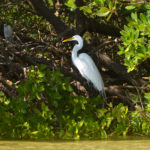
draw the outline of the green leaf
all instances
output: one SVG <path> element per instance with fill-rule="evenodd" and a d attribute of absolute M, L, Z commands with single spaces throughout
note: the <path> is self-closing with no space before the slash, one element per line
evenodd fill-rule
<path fill-rule="evenodd" d="M 64 4 L 68 7 L 71 8 L 72 11 L 76 9 L 77 7 L 75 3 L 75 0 L 69 0 Z"/>
<path fill-rule="evenodd" d="M 150 104 L 150 93 L 145 93 L 144 97 L 145 97 L 147 102 Z"/>
<path fill-rule="evenodd" d="M 43 78 L 45 75 L 46 74 L 42 72 L 38 72 L 38 76 L 39 78 Z"/>
<path fill-rule="evenodd" d="M 132 5 L 128 6 L 126 6 L 125 9 L 130 10 L 132 10 L 136 8 L 136 6 Z"/>
<path fill-rule="evenodd" d="M 45 90 L 44 86 L 39 86 L 38 90 L 39 92 L 43 92 Z"/>
<path fill-rule="evenodd" d="M 79 9 L 82 10 L 90 14 L 92 13 L 92 10 L 90 6 L 84 6 Z"/>
<path fill-rule="evenodd" d="M 102 4 L 100 5 L 104 4 L 104 1 L 100 0 L 94 0 L 95 3 L 99 5 Z"/>
<path fill-rule="evenodd" d="M 109 21 L 113 13 L 110 13 L 106 20 Z"/>
<path fill-rule="evenodd" d="M 33 135 L 38 134 L 39 131 L 34 131 L 30 133 Z"/>
<path fill-rule="evenodd" d="M 140 18 L 145 24 L 147 21 L 147 17 L 142 13 L 140 13 Z"/>
<path fill-rule="evenodd" d="M 36 96 L 38 100 L 41 100 L 41 97 L 39 93 L 35 93 Z"/>
<path fill-rule="evenodd" d="M 109 8 L 103 7 L 95 14 L 98 16 L 103 17 L 107 16 L 110 12 L 110 10 L 108 9 Z"/>
<path fill-rule="evenodd" d="M 146 130 L 148 127 L 147 123 L 145 122 L 143 122 L 142 125 L 142 130 Z"/>
<path fill-rule="evenodd" d="M 132 13 L 131 16 L 132 19 L 137 22 L 138 16 L 137 18 L 137 13 Z"/>
<path fill-rule="evenodd" d="M 0 97 L 5 95 L 1 90 L 0 92 Z"/>
<path fill-rule="evenodd" d="M 100 132 L 102 137 L 105 138 L 107 138 L 107 134 L 105 130 L 101 130 Z"/>
<path fill-rule="evenodd" d="M 139 28 L 140 31 L 144 31 L 145 29 L 145 25 L 143 24 L 139 24 L 138 28 Z"/>

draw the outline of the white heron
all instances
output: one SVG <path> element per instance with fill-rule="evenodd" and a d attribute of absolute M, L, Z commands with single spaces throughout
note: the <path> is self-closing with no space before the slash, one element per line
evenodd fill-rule
<path fill-rule="evenodd" d="M 4 35 L 5 39 L 11 43 L 13 40 L 13 30 L 11 26 L 6 24 L 4 24 Z"/>
<path fill-rule="evenodd" d="M 97 90 L 102 94 L 103 98 L 106 98 L 106 96 L 104 88 L 104 84 L 101 76 L 99 71 L 91 57 L 87 54 L 86 53 L 82 53 L 78 55 L 78 51 L 82 49 L 83 45 L 83 41 L 82 37 L 78 35 L 74 35 L 74 36 L 63 41 L 63 42 L 72 41 L 77 41 L 78 43 L 73 47 L 72 56 L 72 61 L 73 63 L 79 71 L 82 76 L 89 82 L 93 82 L 92 83 Z"/>

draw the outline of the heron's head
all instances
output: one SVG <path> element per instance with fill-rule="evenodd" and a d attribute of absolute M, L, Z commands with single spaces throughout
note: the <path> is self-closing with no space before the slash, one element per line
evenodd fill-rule
<path fill-rule="evenodd" d="M 64 42 L 73 41 L 77 41 L 79 43 L 77 44 L 83 43 L 83 40 L 81 36 L 79 35 L 74 35 L 74 36 L 63 41 Z"/>

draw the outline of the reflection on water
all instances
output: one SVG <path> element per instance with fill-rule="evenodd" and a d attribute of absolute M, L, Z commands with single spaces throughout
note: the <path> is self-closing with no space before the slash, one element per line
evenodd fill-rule
<path fill-rule="evenodd" d="M 132 139 L 125 140 L 127 139 L 119 140 L 105 140 L 87 141 L 66 141 L 48 142 L 41 142 L 23 141 L 0 141 L 0 150 L 150 150 L 150 139 L 136 139 L 135 141 L 133 137 Z"/>

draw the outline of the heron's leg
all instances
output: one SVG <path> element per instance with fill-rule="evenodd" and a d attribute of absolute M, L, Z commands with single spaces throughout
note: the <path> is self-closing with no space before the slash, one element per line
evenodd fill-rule
<path fill-rule="evenodd" d="M 105 90 L 103 90 L 102 89 L 101 94 L 104 99 L 106 99 L 106 95 Z"/>
<path fill-rule="evenodd" d="M 99 92 L 102 96 L 104 100 L 103 106 L 102 106 L 104 109 L 105 105 L 107 105 L 107 99 L 106 94 L 104 90 L 103 90 Z"/>
<path fill-rule="evenodd" d="M 89 81 L 87 81 L 88 87 L 89 87 L 88 94 L 89 92 L 89 97 L 93 97 L 93 92 L 94 92 L 93 88 L 93 84 Z"/>

